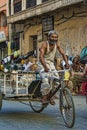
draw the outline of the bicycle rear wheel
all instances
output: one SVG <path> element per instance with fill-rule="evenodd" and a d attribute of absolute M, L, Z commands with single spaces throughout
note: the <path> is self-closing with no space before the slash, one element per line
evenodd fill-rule
<path fill-rule="evenodd" d="M 37 101 L 31 101 L 29 102 L 31 107 L 33 111 L 39 113 L 43 111 L 44 107 L 42 103 L 43 102 Z"/>
<path fill-rule="evenodd" d="M 67 126 L 67 127 L 72 128 L 75 122 L 75 109 L 73 99 L 71 94 L 68 88 L 64 87 L 66 88 L 61 89 L 60 92 L 60 111 L 64 120 L 64 121 Z"/>
<path fill-rule="evenodd" d="M 29 87 L 28 87 L 28 94 L 34 94 L 32 98 L 36 99 L 36 100 L 28 102 L 29 102 L 32 109 L 34 112 L 40 113 L 41 111 L 43 111 L 44 107 L 41 101 L 39 99 L 41 99 L 41 96 L 42 96 L 41 92 L 40 92 L 41 84 L 42 83 L 41 80 L 35 80 L 31 82 L 31 84 L 29 85 Z M 38 100 L 37 100 L 38 99 Z"/>

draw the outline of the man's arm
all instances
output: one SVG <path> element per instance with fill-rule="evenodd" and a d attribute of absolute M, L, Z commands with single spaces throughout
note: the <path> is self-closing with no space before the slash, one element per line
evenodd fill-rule
<path fill-rule="evenodd" d="M 49 70 L 45 62 L 44 57 L 45 52 L 47 48 L 46 45 L 47 47 L 46 43 L 43 43 L 41 47 L 39 56 L 41 64 L 42 64 L 46 72 L 47 71 Z"/>
<path fill-rule="evenodd" d="M 86 65 L 83 72 L 72 72 L 72 77 L 75 76 L 82 76 L 83 77 L 87 75 L 87 67 Z"/>
<path fill-rule="evenodd" d="M 63 58 L 66 63 L 66 65 L 69 65 L 68 62 L 67 58 L 64 52 L 59 43 L 57 45 L 58 52 L 59 51 Z"/>
<path fill-rule="evenodd" d="M 86 76 L 87 74 L 87 66 L 86 64 L 83 72 L 83 76 Z"/>

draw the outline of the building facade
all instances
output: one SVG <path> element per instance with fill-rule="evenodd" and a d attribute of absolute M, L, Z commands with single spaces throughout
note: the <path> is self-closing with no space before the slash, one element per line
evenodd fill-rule
<path fill-rule="evenodd" d="M 8 32 L 7 19 L 7 0 L 0 0 L 0 59 L 2 59 L 7 53 L 7 47 L 6 40 L 8 40 L 9 36 Z"/>
<path fill-rule="evenodd" d="M 78 55 L 83 47 L 83 46 L 87 45 L 87 4 L 86 0 L 40 0 L 8 0 L 7 7 L 8 7 L 7 18 L 10 30 L 9 31 L 9 35 L 11 42 L 12 40 L 14 45 L 15 43 L 15 50 L 20 50 L 22 55 L 29 51 L 40 48 L 41 45 L 43 40 L 47 40 L 47 37 L 48 31 L 55 29 L 59 34 L 59 39 L 58 39 L 62 46 L 65 52 L 72 56 Z"/>

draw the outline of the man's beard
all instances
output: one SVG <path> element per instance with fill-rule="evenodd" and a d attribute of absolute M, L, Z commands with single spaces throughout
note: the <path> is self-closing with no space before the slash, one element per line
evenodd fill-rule
<path fill-rule="evenodd" d="M 57 40 L 55 40 L 49 39 L 49 43 L 52 44 L 56 44 L 57 42 Z"/>

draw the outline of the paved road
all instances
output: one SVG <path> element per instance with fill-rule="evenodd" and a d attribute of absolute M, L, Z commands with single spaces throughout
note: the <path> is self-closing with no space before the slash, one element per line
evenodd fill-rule
<path fill-rule="evenodd" d="M 3 101 L 2 112 L 1 110 L 0 117 L 0 130 L 66 130 L 68 129 L 65 125 L 60 114 L 59 107 L 57 103 L 56 106 L 53 106 L 49 105 L 43 112 L 38 114 L 39 113 L 34 113 L 30 107 L 19 103 L 20 102 Z M 75 126 L 71 129 L 74 130 L 87 130 L 87 105 L 84 96 L 74 96 L 73 98 L 75 103 L 76 111 L 76 119 Z"/>

